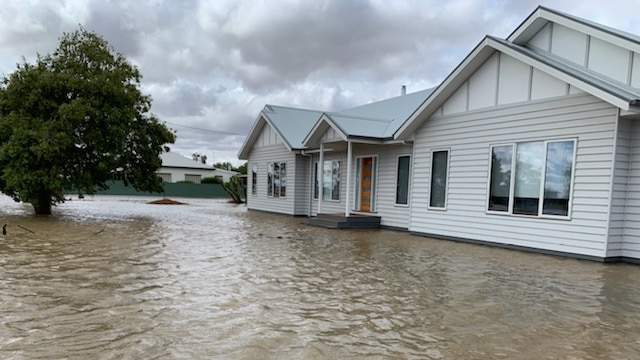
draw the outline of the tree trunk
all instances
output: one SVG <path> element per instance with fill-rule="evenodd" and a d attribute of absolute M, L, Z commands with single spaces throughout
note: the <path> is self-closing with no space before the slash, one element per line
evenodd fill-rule
<path fill-rule="evenodd" d="M 51 196 L 48 194 L 39 194 L 37 202 L 32 203 L 33 206 L 36 214 L 41 215 L 51 215 L 51 207 L 52 209 L 51 200 Z"/>

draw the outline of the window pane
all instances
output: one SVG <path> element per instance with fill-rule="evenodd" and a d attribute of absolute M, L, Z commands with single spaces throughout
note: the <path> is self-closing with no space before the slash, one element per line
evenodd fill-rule
<path fill-rule="evenodd" d="M 319 181 L 318 164 L 316 161 L 314 164 L 314 173 L 313 171 L 314 177 L 314 191 L 313 195 L 314 199 L 317 199 L 319 195 Z"/>
<path fill-rule="evenodd" d="M 280 163 L 280 196 L 285 198 L 286 194 L 286 163 L 282 163 L 281 165 Z"/>
<path fill-rule="evenodd" d="M 273 163 L 269 163 L 268 166 L 268 170 L 267 189 L 267 195 L 269 196 L 273 196 L 273 171 L 274 171 L 273 167 Z"/>
<path fill-rule="evenodd" d="M 491 157 L 491 168 L 490 189 L 488 210 L 493 211 L 498 211 L 509 212 L 509 205 L 511 181 L 512 162 L 513 146 L 509 145 L 510 146 L 499 146 L 493 147 Z"/>
<path fill-rule="evenodd" d="M 274 170 L 273 171 L 273 196 L 275 197 L 279 197 L 280 195 L 280 178 L 279 174 L 280 172 L 280 168 L 278 163 L 274 163 L 273 166 Z"/>
<path fill-rule="evenodd" d="M 331 199 L 334 200 L 339 200 L 340 192 L 340 161 L 333 161 L 332 168 L 332 190 Z"/>
<path fill-rule="evenodd" d="M 328 160 L 330 161 L 324 161 L 323 168 L 323 179 L 322 183 L 323 191 L 323 200 L 327 200 L 331 199 L 331 195 L 332 167 L 332 161 Z"/>
<path fill-rule="evenodd" d="M 528 143 L 521 143 L 517 145 L 515 177 L 514 204 L 513 214 L 538 215 L 538 209 L 540 194 L 540 190 L 544 147 L 542 142 L 530 142 Z"/>
<path fill-rule="evenodd" d="M 254 169 L 252 172 L 252 193 L 254 196 L 257 192 L 257 173 Z"/>
<path fill-rule="evenodd" d="M 409 177 L 410 165 L 410 156 L 402 156 L 398 158 L 397 173 L 396 204 L 408 204 Z"/>
<path fill-rule="evenodd" d="M 430 200 L 430 206 L 435 207 L 444 208 L 446 199 L 446 186 L 448 162 L 448 151 L 437 151 L 432 153 L 431 183 Z"/>
<path fill-rule="evenodd" d="M 571 176 L 573 168 L 574 148 L 574 141 L 564 141 L 560 142 L 548 142 L 547 149 L 546 170 L 544 188 L 543 214 L 567 216 L 569 208 L 569 200 L 571 189 Z"/>

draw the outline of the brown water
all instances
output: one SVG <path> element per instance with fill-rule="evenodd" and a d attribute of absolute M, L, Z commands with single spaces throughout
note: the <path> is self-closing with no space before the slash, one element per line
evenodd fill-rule
<path fill-rule="evenodd" d="M 246 211 L 245 207 L 217 201 L 191 200 L 184 206 L 154 205 L 108 197 L 68 202 L 56 208 L 54 217 L 33 217 L 31 208 L 0 196 L 0 222 L 9 224 L 7 235 L 0 237 L 0 359 L 496 359 L 640 359 L 640 266 L 624 264 L 609 265 L 437 240 L 391 231 L 339 231 L 308 227 L 303 219 Z"/>

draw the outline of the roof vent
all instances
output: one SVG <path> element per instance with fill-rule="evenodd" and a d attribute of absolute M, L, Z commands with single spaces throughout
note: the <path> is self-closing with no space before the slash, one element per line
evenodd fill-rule
<path fill-rule="evenodd" d="M 401 88 L 401 95 L 406 95 L 406 85 L 402 85 Z"/>

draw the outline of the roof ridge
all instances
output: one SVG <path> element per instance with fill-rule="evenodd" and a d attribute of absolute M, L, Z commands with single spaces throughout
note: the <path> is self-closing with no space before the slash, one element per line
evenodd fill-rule
<path fill-rule="evenodd" d="M 326 112 L 323 114 L 327 114 L 329 116 L 333 115 L 343 117 L 357 119 L 363 119 L 380 122 L 392 122 L 396 119 L 380 118 L 363 116 L 344 114 L 343 114 L 339 112 Z"/>
<path fill-rule="evenodd" d="M 319 110 L 310 109 L 304 108 L 298 108 L 290 106 L 286 106 L 269 104 L 265 104 L 265 108 L 267 106 L 272 107 L 286 109 L 302 111 L 315 112 L 323 113 L 325 111 Z"/>
<path fill-rule="evenodd" d="M 403 97 L 410 96 L 415 96 L 419 94 L 424 92 L 433 91 L 438 86 L 434 86 L 434 87 L 424 89 L 409 93 L 402 95 L 395 96 L 378 100 L 363 104 L 353 107 L 340 110 L 339 112 L 342 112 L 356 109 L 368 106 L 375 104 L 393 100 Z"/>

